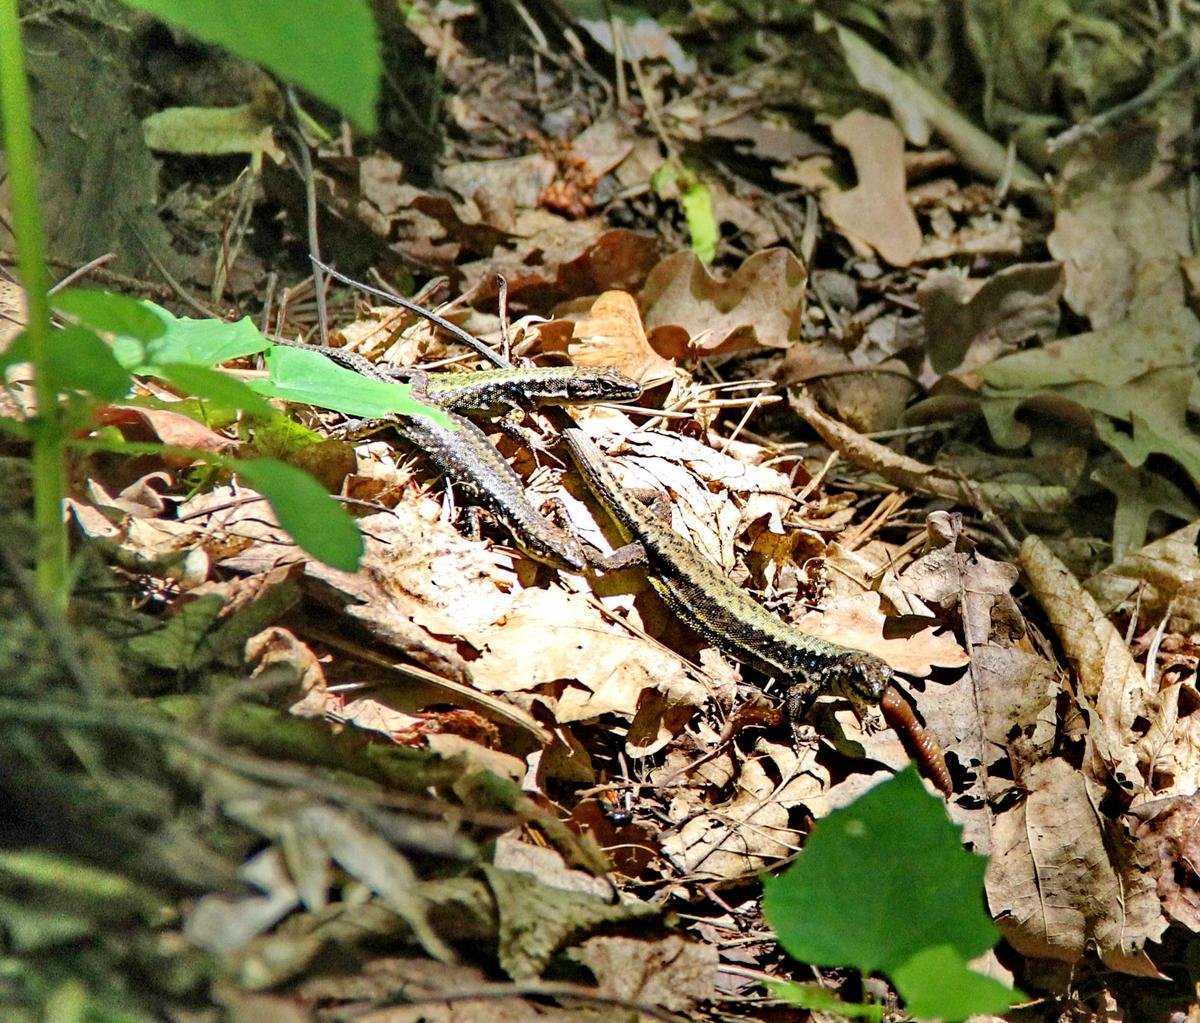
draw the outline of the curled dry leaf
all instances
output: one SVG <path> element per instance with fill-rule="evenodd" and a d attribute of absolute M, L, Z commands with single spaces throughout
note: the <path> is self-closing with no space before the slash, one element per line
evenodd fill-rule
<path fill-rule="evenodd" d="M 468 280 L 479 280 L 471 298 L 476 307 L 493 303 L 497 295 L 495 275 L 503 274 L 508 282 L 510 303 L 532 309 L 545 309 L 562 300 L 614 290 L 632 290 L 641 286 L 660 256 L 658 237 L 620 228 L 606 230 L 601 220 L 568 221 L 542 210 L 531 211 L 522 227 L 526 232 L 507 250 L 458 268 Z"/>
<path fill-rule="evenodd" d="M 952 271 L 933 272 L 918 288 L 917 295 L 923 307 L 927 349 L 933 370 L 940 375 L 953 370 L 968 371 L 1009 353 L 1031 338 L 1047 341 L 1054 337 L 1060 320 L 1059 302 L 1063 287 L 1061 266 L 1055 262 L 1008 266 L 983 281 L 971 281 Z"/>
<path fill-rule="evenodd" d="M 216 432 L 190 416 L 164 409 L 155 409 L 123 405 L 109 405 L 98 411 L 97 420 L 103 424 L 139 430 L 144 436 L 135 436 L 131 439 L 146 439 L 145 433 L 165 444 L 175 445 L 209 451 L 224 451 L 234 446 L 238 442 Z"/>
<path fill-rule="evenodd" d="M 1093 599 L 1039 537 L 1028 536 L 1020 548 L 1019 561 L 1032 593 L 1047 614 L 1067 656 L 1079 677 L 1079 696 L 1094 707 L 1095 718 L 1089 729 L 1096 751 L 1115 782 L 1132 793 L 1144 792 L 1163 750 L 1169 746 L 1172 738 L 1164 728 L 1164 710 L 1129 651 L 1124 639 L 1109 622 Z"/>
<path fill-rule="evenodd" d="M 693 252 L 682 252 L 666 258 L 652 270 L 639 297 L 646 327 L 658 352 L 676 358 L 697 357 L 725 353 L 758 346 L 783 348 L 799 337 L 805 306 L 806 269 L 794 254 L 781 248 L 759 251 L 745 260 L 729 279 L 723 282 L 713 277 Z"/>

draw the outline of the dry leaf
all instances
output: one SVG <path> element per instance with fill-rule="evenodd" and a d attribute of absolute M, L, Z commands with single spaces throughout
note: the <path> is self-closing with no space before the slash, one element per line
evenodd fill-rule
<path fill-rule="evenodd" d="M 1159 702 L 1122 638 L 1078 581 L 1039 538 L 1031 535 L 1023 542 L 1018 558 L 1031 592 L 1048 615 L 1066 655 L 1079 675 L 1079 697 L 1094 704 L 1095 718 L 1089 729 L 1095 748 L 1115 782 L 1133 793 L 1144 791 L 1162 749 L 1170 744 L 1171 735 L 1164 730 L 1163 709 L 1154 705 Z"/>
<path fill-rule="evenodd" d="M 27 308 L 24 288 L 12 281 L 0 279 L 0 352 L 6 351 L 12 341 L 24 327 L 27 315 Z"/>
<path fill-rule="evenodd" d="M 985 882 L 989 905 L 1006 940 L 1023 955 L 1076 963 L 1093 944 L 1106 967 L 1151 978 L 1160 975 L 1144 951 L 1147 942 L 1158 940 L 1167 927 L 1152 878 L 1130 863 L 1127 855 L 1119 854 L 1115 860 L 1110 850 L 1130 848 L 1119 826 L 1101 817 L 1082 774 L 1067 761 L 1055 758 L 1030 767 L 1021 778 L 1027 795 L 1023 802 L 995 817 L 993 844 Z"/>
<path fill-rule="evenodd" d="M 720 354 L 758 346 L 784 348 L 800 336 L 805 304 L 806 269 L 793 254 L 785 249 L 767 249 L 750 256 L 726 282 L 715 279 L 692 252 L 680 252 L 665 259 L 652 270 L 640 295 L 645 326 L 658 352 L 678 358 Z"/>
<path fill-rule="evenodd" d="M 887 619 L 880 609 L 879 593 L 869 592 L 838 600 L 826 606 L 824 610 L 807 612 L 796 624 L 804 632 L 827 640 L 870 652 L 882 658 L 903 674 L 918 677 L 928 676 L 934 666 L 953 668 L 962 667 L 970 661 L 969 656 L 949 633 L 936 633 L 930 628 L 903 638 L 884 638 L 883 631 Z"/>
<path fill-rule="evenodd" d="M 1083 586 L 1096 598 L 1105 614 L 1125 605 L 1136 606 L 1143 619 L 1153 621 L 1164 613 L 1169 613 L 1168 629 L 1185 633 L 1200 630 L 1200 552 L 1197 548 L 1200 540 L 1200 520 L 1133 552 L 1086 581 Z"/>
<path fill-rule="evenodd" d="M 555 719 L 562 725 L 614 713 L 633 719 L 629 738 L 632 755 L 645 755 L 662 748 L 682 728 L 708 695 L 682 658 L 607 621 L 586 597 L 557 590 L 529 589 L 518 594 L 506 616 L 490 628 L 470 632 L 469 639 L 481 649 L 481 656 L 470 665 L 476 686 L 488 692 L 536 692 L 554 687 L 560 691 L 556 698 L 546 693 L 539 698 L 553 706 Z"/>
<path fill-rule="evenodd" d="M 843 116 L 831 127 L 834 139 L 850 151 L 859 183 L 852 189 L 842 191 L 828 173 L 833 161 L 826 157 L 817 157 L 805 162 L 798 171 L 777 171 L 776 176 L 785 181 L 804 184 L 820 189 L 822 207 L 841 233 L 865 255 L 876 253 L 893 266 L 907 266 L 915 259 L 922 242 L 921 231 L 907 196 L 904 157 L 904 137 L 893 121 L 862 110 L 855 110 Z"/>
<path fill-rule="evenodd" d="M 682 935 L 675 934 L 653 939 L 618 936 L 601 936 L 589 938 L 571 956 L 584 963 L 595 977 L 601 994 L 631 1003 L 654 1005 L 674 1013 L 685 1013 L 716 997 L 714 979 L 718 966 L 718 949 L 716 944 L 691 940 Z"/>
<path fill-rule="evenodd" d="M 1103 328 L 1142 311 L 1152 319 L 1163 310 L 1183 306 L 1184 296 L 1180 259 L 1193 253 L 1189 233 L 1187 176 L 1179 166 L 1175 153 L 1181 137 L 1190 131 L 1191 114 L 1188 103 L 1163 103 L 1155 117 L 1124 125 L 1119 130 L 1082 141 L 1071 153 L 1059 179 L 1055 227 L 1047 242 L 1051 254 L 1063 263 L 1066 277 L 1065 300 L 1076 313 L 1089 319 L 1094 330 Z"/>
<path fill-rule="evenodd" d="M 636 301 L 628 292 L 607 291 L 596 299 L 587 315 L 574 324 L 568 350 L 574 363 L 581 366 L 613 366 L 645 387 L 650 387 L 673 379 L 675 366 L 673 360 L 663 358 L 649 345 Z"/>
<path fill-rule="evenodd" d="M 933 370 L 939 374 L 954 370 L 963 373 L 1007 354 L 1031 338 L 1044 342 L 1054 338 L 1060 320 L 1059 303 L 1063 288 L 1061 267 L 1054 262 L 1008 266 L 982 281 L 965 279 L 955 271 L 932 272 L 918 288 L 917 296 L 923 307 L 927 350 Z"/>
<path fill-rule="evenodd" d="M 820 793 L 828 782 L 828 774 L 816 764 L 814 746 L 797 751 L 790 745 L 777 745 L 761 741 L 737 777 L 737 791 L 731 800 L 715 808 L 698 808 L 687 794 L 672 801 L 671 819 L 686 821 L 679 830 L 663 839 L 663 853 L 673 858 L 682 871 L 727 879 L 751 875 L 795 851 L 796 837 L 790 825 L 790 810 Z"/>
<path fill-rule="evenodd" d="M 1157 881 L 1157 891 L 1166 912 L 1175 920 L 1195 932 L 1200 931 L 1200 797 L 1194 794 L 1148 804 L 1141 809 L 1142 822 L 1135 831 L 1137 864 Z"/>
<path fill-rule="evenodd" d="M 975 551 L 956 550 L 955 541 L 961 528 L 961 516 L 950 516 L 942 511 L 930 516 L 930 536 L 942 521 L 953 523 L 950 542 L 923 556 L 902 572 L 898 580 L 901 588 L 960 616 L 969 649 L 993 641 L 995 626 L 1000 626 L 1003 631 L 1000 638 L 1005 641 L 1017 638 L 1023 630 L 1019 614 L 1010 592 L 1020 576 L 1015 566 L 988 558 Z M 1016 636 L 1002 625 L 1004 621 L 1015 622 L 1020 630 Z"/>

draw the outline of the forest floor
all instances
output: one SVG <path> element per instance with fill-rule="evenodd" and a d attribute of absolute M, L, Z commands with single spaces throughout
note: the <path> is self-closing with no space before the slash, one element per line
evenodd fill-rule
<path fill-rule="evenodd" d="M 1191 89 L 1163 86 L 1200 23 L 1023 23 L 1020 61 L 982 3 L 955 21 L 942 10 L 757 14 L 714 6 L 671 15 L 532 12 L 420 1 L 388 30 L 384 131 L 359 139 L 319 107 L 280 131 L 285 96 L 265 74 L 144 23 L 77 48 L 86 16 L 52 11 L 29 25 L 39 99 L 52 264 L 69 270 L 110 249 L 81 282 L 149 300 L 181 317 L 247 324 L 257 337 L 331 343 L 388 370 L 482 368 L 453 335 L 395 302 L 312 270 L 310 255 L 373 288 L 409 295 L 495 350 L 542 365 L 613 366 L 643 387 L 636 403 L 572 409 L 624 485 L 668 498 L 671 525 L 724 575 L 804 633 L 879 656 L 895 670 L 901 718 L 866 715 L 829 693 L 794 735 L 777 709 L 784 686 L 696 635 L 637 569 L 572 571 L 541 564 L 413 448 L 385 432 L 353 443 L 328 436 L 343 417 L 293 402 L 291 430 L 198 410 L 159 378 L 95 412 L 95 437 L 173 447 L 81 454 L 72 467 L 70 519 L 80 545 L 70 630 L 46 622 L 23 584 L 30 534 L 18 515 L 28 454 L 9 443 L 1 662 L 14 683 L 3 703 L 0 925 L 7 934 L 0 990 L 20 1019 L 337 1020 L 800 1019 L 808 1014 L 766 983 L 795 978 L 900 1018 L 898 973 L 864 950 L 808 967 L 763 903 L 763 876 L 805 856 L 806 836 L 915 761 L 980 873 L 905 842 L 902 817 L 869 853 L 843 853 L 826 908 L 869 940 L 937 925 L 925 896 L 983 922 L 970 969 L 1018 990 L 1005 1019 L 1200 1020 L 1200 691 L 1200 406 L 1195 114 Z M 366 545 L 357 571 L 329 565 L 295 544 L 246 478 L 207 471 L 183 449 L 281 458 L 310 472 L 355 515 Z M 600 551 L 621 540 L 536 412 L 520 436 L 483 424 L 539 509 Z M 110 125 L 116 175 L 70 141 L 74 115 Z M 20 330 L 21 289 L 0 281 L 0 342 Z M 269 361 L 220 359 L 240 382 L 274 381 Z M 92 1015 L 38 1015 L 80 993 Z M 26 415 L 12 370 L 4 416 Z M 198 129 L 192 109 L 237 110 Z"/>

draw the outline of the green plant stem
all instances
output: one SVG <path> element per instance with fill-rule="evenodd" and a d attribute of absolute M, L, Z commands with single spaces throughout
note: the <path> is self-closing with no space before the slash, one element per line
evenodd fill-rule
<path fill-rule="evenodd" d="M 25 289 L 28 311 L 26 328 L 33 367 L 37 418 L 32 422 L 34 515 L 37 534 L 35 583 L 50 608 L 60 613 L 65 611 L 69 593 L 68 548 L 62 513 L 66 483 L 63 441 L 65 432 L 57 394 L 47 368 L 51 325 L 34 141 L 16 0 L 0 0 L 0 114 L 3 124 L 12 217 L 20 277 Z"/>

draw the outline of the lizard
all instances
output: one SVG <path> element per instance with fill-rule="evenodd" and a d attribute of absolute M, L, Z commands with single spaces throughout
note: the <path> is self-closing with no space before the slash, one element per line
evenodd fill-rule
<path fill-rule="evenodd" d="M 479 429 L 463 418 L 462 425 L 476 431 L 504 469 L 492 465 L 492 457 L 470 455 L 452 468 L 444 453 L 446 430 L 424 417 L 397 417 L 393 425 L 431 453 L 449 475 L 470 478 L 477 489 L 502 485 L 501 496 L 483 494 L 525 549 L 539 559 L 580 571 L 581 560 L 604 571 L 644 564 L 651 586 L 681 619 L 708 642 L 788 686 L 783 705 L 795 735 L 817 697 L 825 694 L 844 697 L 861 720 L 874 707 L 881 705 L 890 724 L 907 739 L 940 791 L 951 796 L 953 783 L 937 745 L 911 713 L 898 713 L 894 669 L 879 656 L 812 636 L 784 622 L 729 579 L 693 545 L 673 530 L 657 513 L 615 479 L 598 449 L 563 408 L 547 410 L 586 486 L 616 523 L 626 545 L 607 557 L 585 555 L 577 539 L 530 510 L 538 519 L 532 526 L 513 511 L 529 504 L 515 474 Z M 633 397 L 641 388 L 612 369 L 593 378 L 586 371 L 566 366 L 540 378 L 537 370 L 502 369 L 473 374 L 420 374 L 413 378 L 414 393 L 457 417 L 464 412 L 526 406 L 538 399 L 539 383 L 551 404 Z M 391 378 L 361 356 L 344 353 L 334 361 L 378 379 Z M 512 485 L 517 487 L 522 500 L 513 500 Z M 477 440 L 471 441 L 471 452 L 481 452 Z M 588 393 L 591 388 L 605 392 L 603 397 Z M 380 420 L 367 425 L 379 429 Z"/>

